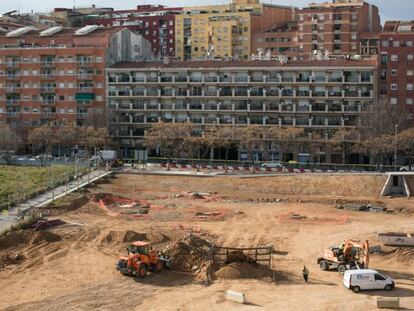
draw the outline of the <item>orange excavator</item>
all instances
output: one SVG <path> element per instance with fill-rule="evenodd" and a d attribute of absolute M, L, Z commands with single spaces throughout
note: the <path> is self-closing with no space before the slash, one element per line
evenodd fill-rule
<path fill-rule="evenodd" d="M 128 255 L 120 257 L 117 263 L 116 268 L 120 272 L 125 275 L 136 276 L 144 278 L 149 270 L 153 272 L 157 272 L 161 271 L 165 267 L 169 268 L 170 264 L 170 258 L 156 251 L 152 247 L 148 242 L 137 241 L 129 245 L 127 249 Z"/>
<path fill-rule="evenodd" d="M 318 258 L 317 262 L 322 270 L 325 271 L 334 269 L 341 273 L 343 273 L 347 270 L 358 268 L 368 268 L 369 262 L 369 243 L 367 240 L 363 241 L 355 240 L 348 240 L 343 242 L 340 246 L 336 247 L 332 247 L 324 251 L 323 257 Z"/>

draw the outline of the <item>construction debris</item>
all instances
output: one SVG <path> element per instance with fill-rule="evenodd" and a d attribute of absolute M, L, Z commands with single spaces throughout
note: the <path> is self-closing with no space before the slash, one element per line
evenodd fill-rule
<path fill-rule="evenodd" d="M 65 222 L 59 219 L 54 219 L 56 220 L 40 220 L 36 223 L 31 226 L 31 228 L 35 229 L 37 231 L 46 229 L 52 227 L 60 225 L 65 224 Z"/>
<path fill-rule="evenodd" d="M 226 299 L 231 301 L 243 304 L 245 303 L 245 295 L 242 293 L 231 290 L 228 290 L 226 293 Z"/>
<path fill-rule="evenodd" d="M 199 237 L 190 234 L 183 239 L 179 240 L 174 243 L 167 246 L 162 252 L 163 254 L 167 255 L 172 258 L 171 263 L 171 269 L 177 271 L 188 272 L 192 272 L 192 268 L 196 266 L 200 267 L 205 261 L 207 261 L 211 251 L 212 245 L 211 243 Z"/>
<path fill-rule="evenodd" d="M 377 300 L 377 308 L 382 309 L 399 309 L 399 298 L 389 297 L 378 297 Z"/>

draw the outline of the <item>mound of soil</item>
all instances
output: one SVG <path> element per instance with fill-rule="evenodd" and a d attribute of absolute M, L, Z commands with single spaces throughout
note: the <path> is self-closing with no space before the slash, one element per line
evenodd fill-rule
<path fill-rule="evenodd" d="M 13 255 L 9 253 L 6 254 L 1 256 L 0 257 L 0 271 L 2 271 L 7 266 L 16 264 L 22 261 L 23 259 L 24 258 L 18 255 Z"/>
<path fill-rule="evenodd" d="M 405 263 L 409 262 L 414 261 L 414 248 L 397 248 L 392 252 L 397 261 Z"/>
<path fill-rule="evenodd" d="M 20 244 L 36 245 L 43 243 L 50 243 L 60 241 L 61 237 L 49 231 L 45 230 L 39 231 L 35 231 L 33 228 L 28 230 L 21 230 L 12 232 L 0 238 L 0 250 L 2 250 L 18 246 Z"/>
<path fill-rule="evenodd" d="M 272 277 L 272 272 L 269 267 L 261 265 L 254 265 L 244 262 L 233 262 L 221 268 L 215 272 L 215 277 L 218 279 L 234 280 L 239 279 L 262 279 L 266 277 Z"/>
<path fill-rule="evenodd" d="M 33 236 L 30 242 L 30 245 L 35 245 L 43 243 L 51 243 L 61 241 L 61 237 L 49 231 L 45 230 L 41 231 L 36 231 Z"/>
<path fill-rule="evenodd" d="M 209 255 L 212 245 L 207 241 L 199 237 L 193 235 L 189 235 L 183 239 L 177 241 L 167 246 L 162 252 L 167 255 L 171 258 L 171 269 L 176 271 L 189 272 L 194 271 L 193 267 L 197 269 L 208 259 Z"/>
<path fill-rule="evenodd" d="M 144 241 L 148 240 L 147 237 L 148 236 L 144 233 L 136 233 L 138 232 L 127 230 L 129 231 L 110 231 L 107 235 L 102 238 L 101 243 L 106 244 L 117 244 L 130 242 L 139 241 Z"/>

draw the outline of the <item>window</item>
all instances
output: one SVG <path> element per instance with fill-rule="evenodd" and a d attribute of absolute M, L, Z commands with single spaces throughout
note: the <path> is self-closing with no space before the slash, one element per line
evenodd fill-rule
<path fill-rule="evenodd" d="M 379 280 L 383 281 L 386 279 L 384 277 L 379 274 L 375 274 L 375 280 Z"/>
<path fill-rule="evenodd" d="M 397 105 L 398 101 L 397 103 L 397 98 L 391 98 L 390 101 L 391 105 Z"/>
<path fill-rule="evenodd" d="M 407 98 L 406 100 L 406 104 L 409 105 L 413 105 L 414 100 L 412 99 L 414 98 Z"/>
<path fill-rule="evenodd" d="M 393 76 L 397 76 L 397 69 L 392 69 L 391 72 L 392 77 Z"/>
<path fill-rule="evenodd" d="M 393 41 L 393 47 L 400 47 L 400 41 Z"/>
<path fill-rule="evenodd" d="M 352 35 L 352 40 L 356 40 L 357 39 L 357 35 L 358 34 L 354 33 Z"/>
<path fill-rule="evenodd" d="M 414 71 L 412 70 L 407 70 L 407 76 L 413 76 L 414 75 Z"/>
<path fill-rule="evenodd" d="M 407 41 L 406 44 L 407 47 L 413 47 L 413 41 Z"/>
<path fill-rule="evenodd" d="M 412 91 L 414 88 L 414 87 L 413 83 L 409 83 L 408 85 L 407 83 L 407 91 Z"/>
<path fill-rule="evenodd" d="M 396 62 L 398 61 L 398 55 L 391 55 L 391 61 Z"/>
<path fill-rule="evenodd" d="M 59 97 L 59 101 L 60 99 L 61 101 L 65 100 L 65 97 L 62 95 L 60 95 Z"/>
<path fill-rule="evenodd" d="M 394 84 L 391 84 L 391 90 L 398 90 L 398 87 L 396 83 L 392 83 Z"/>
<path fill-rule="evenodd" d="M 384 40 L 383 42 L 382 40 L 382 46 L 384 47 L 388 47 L 389 45 L 389 41 Z"/>
<path fill-rule="evenodd" d="M 414 55 L 412 54 L 407 54 L 407 59 L 408 61 L 412 61 L 414 59 Z"/>

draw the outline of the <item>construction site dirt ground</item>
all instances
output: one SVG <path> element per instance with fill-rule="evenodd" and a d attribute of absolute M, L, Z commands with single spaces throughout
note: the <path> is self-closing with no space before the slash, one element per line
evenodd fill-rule
<path fill-rule="evenodd" d="M 413 224 L 414 200 L 403 198 L 383 198 L 379 195 L 386 178 L 382 175 L 306 176 L 291 176 L 244 178 L 227 177 L 190 177 L 119 174 L 80 193 L 74 194 L 48 208 L 51 219 L 60 218 L 67 223 L 42 231 L 18 231 L 0 239 L 0 310 L 267 310 L 376 310 L 376 297 L 399 297 L 402 310 L 414 310 L 414 250 L 385 248 L 385 254 L 371 254 L 370 267 L 393 277 L 396 282 L 396 289 L 390 292 L 372 291 L 356 294 L 342 286 L 342 275 L 337 272 L 322 272 L 316 262 L 324 249 L 350 238 L 368 239 L 372 246 L 380 244 L 376 237 L 376 231 L 414 231 Z M 216 279 L 208 286 L 190 273 L 163 270 L 159 273 L 151 273 L 144 279 L 122 276 L 115 268 L 117 258 L 125 254 L 128 241 L 138 238 L 149 240 L 159 249 L 181 237 L 187 235 L 189 231 L 220 246 L 239 247 L 273 246 L 275 250 L 273 265 L 275 271 L 276 285 L 271 277 L 260 279 Z M 388 206 L 394 213 L 355 212 L 334 207 L 347 202 L 369 202 Z M 110 197 L 134 200 L 147 208 L 147 213 L 138 214 L 128 209 L 130 205 L 99 205 Z M 249 303 L 242 305 L 225 300 L 225 292 L 230 289 L 244 293 Z M 305 284 L 300 273 L 304 264 L 310 269 L 310 282 Z M 294 213 L 307 218 L 293 218 Z M 205 192 L 210 194 L 205 195 L 191 192 Z"/>

